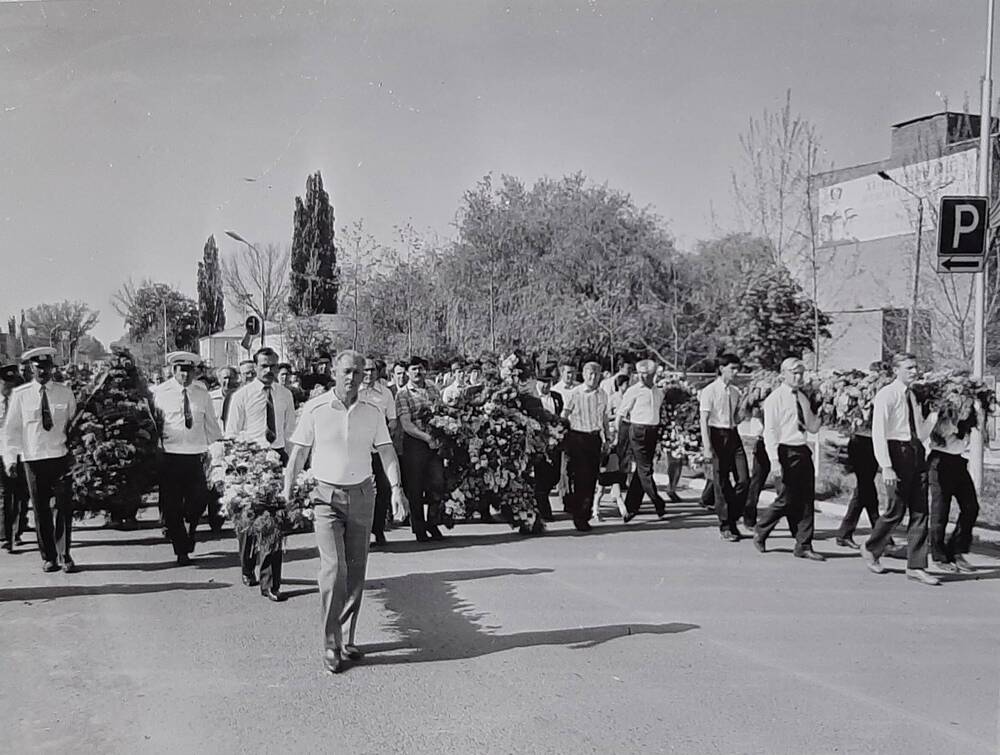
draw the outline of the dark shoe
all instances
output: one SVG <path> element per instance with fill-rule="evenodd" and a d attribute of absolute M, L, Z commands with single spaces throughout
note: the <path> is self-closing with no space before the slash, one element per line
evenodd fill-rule
<path fill-rule="evenodd" d="M 324 658 L 324 665 L 327 671 L 336 674 L 341 673 L 344 669 L 344 664 L 343 659 L 339 650 L 332 649 L 325 651 Z"/>
<path fill-rule="evenodd" d="M 766 542 L 764 538 L 754 535 L 752 539 L 754 547 L 761 553 L 766 553 Z"/>
<path fill-rule="evenodd" d="M 355 645 L 345 644 L 343 648 L 343 656 L 350 660 L 355 661 L 361 659 L 365 654 Z"/>
<path fill-rule="evenodd" d="M 849 548 L 853 550 L 859 550 L 860 546 L 850 537 L 845 538 L 837 537 L 835 541 L 838 546 Z"/>
<path fill-rule="evenodd" d="M 667 519 L 668 515 L 666 511 L 659 511 L 661 512 L 657 512 L 657 516 L 658 520 L 662 521 Z"/>
<path fill-rule="evenodd" d="M 673 503 L 677 503 L 681 502 L 681 498 L 677 493 L 672 491 L 668 491 L 667 494 L 668 499 Z"/>
<path fill-rule="evenodd" d="M 2 550 L 9 552 L 7 553 L 12 553 L 14 552 L 12 544 L 8 542 L 4 542 L 2 545 Z"/>
<path fill-rule="evenodd" d="M 20 536 L 16 536 L 14 541 L 14 545 L 17 546 L 24 546 L 24 543 Z"/>
<path fill-rule="evenodd" d="M 71 558 L 68 558 L 63 560 L 62 567 L 62 572 L 69 574 L 76 573 L 78 569 L 75 563 Z"/>
<path fill-rule="evenodd" d="M 440 541 L 445 539 L 443 534 L 440 530 L 436 525 L 432 525 L 427 528 L 430 539 L 434 541 Z"/>
<path fill-rule="evenodd" d="M 373 546 L 380 547 L 387 545 L 387 541 L 385 535 L 381 533 L 376 533 L 374 536 Z"/>
<path fill-rule="evenodd" d="M 744 538 L 744 536 L 738 529 L 735 525 L 731 529 L 731 533 L 734 538 L 734 542 L 737 542 Z"/>
<path fill-rule="evenodd" d="M 756 520 L 744 517 L 742 520 L 744 528 L 751 531 L 755 530 L 756 524 Z"/>
<path fill-rule="evenodd" d="M 258 586 L 259 582 L 255 575 L 242 574 L 242 581 L 245 586 Z"/>
<path fill-rule="evenodd" d="M 592 530 L 592 526 L 590 525 L 589 521 L 581 520 L 574 520 L 574 526 L 578 531 L 583 532 L 589 532 Z"/>
<path fill-rule="evenodd" d="M 802 550 L 793 552 L 794 557 L 810 560 L 821 562 L 826 560 L 825 556 L 816 552 L 811 549 Z"/>
<path fill-rule="evenodd" d="M 46 573 L 51 573 L 60 571 L 59 565 L 54 562 L 50 561 L 44 561 L 43 564 L 42 571 Z"/>
<path fill-rule="evenodd" d="M 286 598 L 280 591 L 276 590 L 269 590 L 267 591 L 262 591 L 261 594 L 265 597 L 272 602 L 284 602 Z"/>
<path fill-rule="evenodd" d="M 176 556 L 177 566 L 189 566 L 192 562 L 190 558 L 187 554 L 181 554 Z"/>
<path fill-rule="evenodd" d="M 627 513 L 623 518 L 623 524 L 627 524 L 631 521 L 636 517 L 636 513 Z"/>

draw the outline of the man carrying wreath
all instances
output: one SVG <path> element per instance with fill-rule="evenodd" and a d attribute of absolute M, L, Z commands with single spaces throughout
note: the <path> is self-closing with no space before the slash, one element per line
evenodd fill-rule
<path fill-rule="evenodd" d="M 356 351 L 339 352 L 336 360 L 334 389 L 306 403 L 291 439 L 292 449 L 285 474 L 284 497 L 290 500 L 295 482 L 311 453 L 311 468 L 317 484 L 314 494 L 314 529 L 321 562 L 318 578 L 324 618 L 325 667 L 332 673 L 342 672 L 344 659 L 356 660 L 363 655 L 355 643 L 355 634 L 364 588 L 375 499 L 371 453 L 377 452 L 390 485 L 394 519 L 402 520 L 408 506 L 401 484 L 399 465 L 382 409 L 358 397 L 365 361 Z M 349 620 L 348 642 L 344 643 L 343 626 Z"/>

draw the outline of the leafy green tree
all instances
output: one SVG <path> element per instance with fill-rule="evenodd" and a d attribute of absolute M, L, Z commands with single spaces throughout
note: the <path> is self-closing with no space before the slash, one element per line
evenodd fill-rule
<path fill-rule="evenodd" d="M 73 360 L 80 339 L 96 326 L 99 318 L 99 313 L 91 309 L 86 303 L 78 301 L 72 302 L 66 300 L 52 304 L 41 304 L 27 310 L 25 317 L 26 327 L 34 330 L 34 335 L 43 342 L 53 345 L 65 342 L 67 350 L 65 356 Z"/>
<path fill-rule="evenodd" d="M 162 352 L 181 349 L 197 351 L 198 345 L 199 319 L 198 305 L 194 300 L 166 284 L 146 279 L 137 285 L 128 280 L 114 295 L 112 301 L 114 308 L 125 321 L 129 337 L 128 346 L 133 348 L 133 356 L 146 362 L 157 362 L 153 354 L 159 353 L 158 363 L 162 364 Z M 154 344 L 158 349 L 143 348 Z"/>
<path fill-rule="evenodd" d="M 289 310 L 296 315 L 325 314 L 336 314 L 338 310 L 338 280 L 337 255 L 334 239 L 335 230 L 333 209 L 323 185 L 321 174 L 317 172 L 306 179 L 305 201 L 300 197 L 295 198 L 294 228 L 290 264 L 290 290 L 288 302 Z"/>
<path fill-rule="evenodd" d="M 218 249 L 214 235 L 210 235 L 204 247 L 203 260 L 198 263 L 197 283 L 199 324 L 198 336 L 206 336 L 224 330 L 226 322 L 224 303 L 223 284 Z"/>

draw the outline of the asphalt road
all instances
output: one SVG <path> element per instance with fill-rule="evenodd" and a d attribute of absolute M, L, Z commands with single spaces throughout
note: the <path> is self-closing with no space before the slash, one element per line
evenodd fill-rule
<path fill-rule="evenodd" d="M 748 540 L 733 545 L 719 540 L 712 519 L 691 502 L 672 506 L 670 520 L 658 523 L 650 511 L 626 527 L 610 519 L 582 537 L 564 520 L 541 538 L 522 538 L 502 525 L 462 525 L 439 547 L 418 546 L 401 529 L 391 533 L 388 551 L 373 553 L 359 639 L 369 655 L 345 673 L 334 677 L 323 670 L 312 535 L 293 535 L 286 545 L 286 604 L 271 604 L 240 583 L 233 536 L 200 542 L 191 567 L 178 568 L 154 523 L 134 533 L 82 527 L 75 552 L 80 574 L 41 574 L 37 552 L 0 556 L 0 618 L 4 650 L 0 664 L 0 750 L 120 753 L 424 752 L 443 753 L 951 753 L 997 753 L 1000 701 L 1000 551 L 975 553 L 976 574 L 932 589 L 904 579 L 901 561 L 888 561 L 895 574 L 872 576 L 854 553 L 819 540 L 826 564 L 793 559 L 787 533 L 771 539 L 772 553 L 759 555 Z M 816 525 L 821 537 L 831 533 L 836 521 L 821 515 Z"/>

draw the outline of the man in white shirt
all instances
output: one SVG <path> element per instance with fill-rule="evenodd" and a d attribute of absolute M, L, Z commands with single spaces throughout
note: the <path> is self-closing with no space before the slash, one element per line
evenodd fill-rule
<path fill-rule="evenodd" d="M 559 367 L 560 380 L 552 386 L 551 390 L 560 395 L 565 403 L 567 399 L 569 392 L 578 386 L 576 379 L 576 366 L 564 363 Z"/>
<path fill-rule="evenodd" d="M 4 433 L 3 461 L 9 478 L 17 473 L 19 458 L 23 460 L 29 493 L 35 515 L 36 534 L 45 572 L 63 571 L 69 574 L 77 570 L 71 555 L 72 505 L 66 478 L 70 463 L 67 445 L 67 430 L 76 412 L 76 398 L 67 386 L 52 381 L 54 348 L 42 347 L 26 351 L 21 360 L 32 364 L 33 380 L 12 390 L 3 429 Z M 50 507 L 55 497 L 55 508 Z"/>
<path fill-rule="evenodd" d="M 966 454 L 969 448 L 971 427 L 961 427 L 950 419 L 940 417 L 930 435 L 930 453 L 928 459 L 928 477 L 930 493 L 930 525 L 929 530 L 931 557 L 937 569 L 950 573 L 975 571 L 964 556 L 969 552 L 979 511 L 977 491 L 968 470 Z M 946 538 L 946 530 L 953 496 L 958 503 L 959 513 L 955 526 L 950 536 Z M 984 419 L 985 413 L 977 403 L 973 408 L 973 421 L 985 434 Z"/>
<path fill-rule="evenodd" d="M 377 406 L 382 412 L 390 434 L 390 438 L 394 438 L 397 427 L 397 417 L 395 399 L 390 390 L 382 382 L 377 360 L 369 356 L 364 361 L 363 383 L 358 393 L 358 399 Z M 375 485 L 375 506 L 371 531 L 375 539 L 373 545 L 378 546 L 386 546 L 385 529 L 391 498 L 391 489 L 378 452 L 374 450 L 371 455 L 373 473 Z"/>
<path fill-rule="evenodd" d="M 715 509 L 718 518 L 721 539 L 737 543 L 741 538 L 736 522 L 744 511 L 749 481 L 749 474 L 745 451 L 737 429 L 739 422 L 738 409 L 740 401 L 740 390 L 733 384 L 742 361 L 734 354 L 724 354 L 719 357 L 717 365 L 718 378 L 700 391 L 699 397 L 703 455 L 712 462 L 712 479 L 705 484 L 712 484 Z M 735 485 L 730 479 L 735 477 Z"/>
<path fill-rule="evenodd" d="M 240 385 L 238 370 L 231 366 L 220 367 L 215 373 L 220 385 L 209 392 L 210 394 L 215 412 L 221 428 L 225 431 L 232 400 Z"/>
<path fill-rule="evenodd" d="M 2 494 L 2 510 L 0 514 L 3 521 L 2 548 L 13 554 L 15 546 L 23 544 L 19 538 L 24 529 L 28 497 L 28 492 L 23 462 L 17 458 L 13 475 L 8 475 L 6 465 L 0 461 L 0 494 Z M 17 364 L 9 364 L 0 369 L 0 457 L 6 456 L 3 427 L 10 407 L 11 394 L 16 387 L 23 383 Z"/>
<path fill-rule="evenodd" d="M 815 475 L 812 455 L 808 443 L 807 433 L 816 434 L 820 428 L 820 420 L 813 412 L 808 400 L 801 391 L 804 380 L 805 366 L 799 358 L 789 357 L 781 365 L 783 383 L 772 391 L 763 402 L 763 440 L 771 468 L 780 471 L 780 477 L 776 482 L 777 494 L 771 506 L 762 513 L 757 524 L 753 540 L 756 547 L 761 553 L 766 552 L 766 540 L 781 519 L 785 517 L 796 542 L 793 553 L 796 557 L 816 561 L 826 561 L 825 557 L 813 550 L 815 485 Z"/>
<path fill-rule="evenodd" d="M 566 503 L 578 531 L 589 532 L 602 455 L 609 448 L 608 397 L 599 387 L 601 368 L 597 362 L 589 362 L 584 365 L 583 372 L 584 383 L 576 389 L 564 394 L 563 417 L 569 420 L 570 427 L 565 440 L 569 486 Z"/>
<path fill-rule="evenodd" d="M 257 350 L 254 356 L 255 378 L 238 390 L 232 401 L 225 436 L 232 438 L 244 438 L 277 451 L 284 464 L 288 458 L 287 450 L 295 424 L 294 398 L 289 390 L 277 383 L 276 371 L 278 363 L 278 354 L 268 346 Z M 284 599 L 280 592 L 282 557 L 282 546 L 280 542 L 268 553 L 261 552 L 251 530 L 237 531 L 243 581 L 246 586 L 258 585 L 256 573 L 258 566 L 260 571 L 259 585 L 263 596 L 274 602 L 280 602 Z"/>
<path fill-rule="evenodd" d="M 443 389 L 441 393 L 443 403 L 450 406 L 456 405 L 463 396 L 469 386 L 467 378 L 466 366 L 462 363 L 456 362 L 452 364 L 452 371 L 449 382 Z"/>
<path fill-rule="evenodd" d="M 649 359 L 638 362 L 636 367 L 640 381 L 626 390 L 616 413 L 616 422 L 628 421 L 629 447 L 635 466 L 626 494 L 625 504 L 627 513 L 624 519 L 626 523 L 635 517 L 641 505 L 644 493 L 653 502 L 657 515 L 661 519 L 665 517 L 665 502 L 658 492 L 653 476 L 653 467 L 660 430 L 660 413 L 665 391 L 654 384 L 656 365 Z"/>
<path fill-rule="evenodd" d="M 558 482 L 562 463 L 562 452 L 558 449 L 554 449 L 545 454 L 539 455 L 534 467 L 534 490 L 536 503 L 541 519 L 546 522 L 554 521 L 550 498 L 551 492 Z M 536 387 L 542 408 L 551 415 L 557 417 L 561 416 L 564 405 L 562 397 L 551 391 L 552 373 L 543 371 L 537 376 Z"/>
<path fill-rule="evenodd" d="M 363 655 L 355 643 L 355 634 L 364 587 L 375 498 L 370 455 L 373 450 L 378 453 L 391 487 L 394 516 L 400 520 L 406 512 L 407 502 L 402 492 L 399 467 L 382 409 L 360 398 L 358 392 L 365 360 L 356 351 L 342 351 L 336 356 L 334 389 L 304 404 L 301 418 L 292 436 L 292 452 L 286 469 L 284 494 L 286 499 L 291 495 L 295 481 L 311 454 L 312 471 L 318 483 L 314 496 L 315 534 L 321 562 L 318 578 L 323 613 L 324 661 L 326 668 L 334 674 L 343 670 L 345 658 L 355 660 Z M 344 642 L 343 625 L 349 621 L 348 642 Z"/>
<path fill-rule="evenodd" d="M 892 363 L 895 380 L 878 391 L 873 401 L 872 418 L 872 438 L 875 455 L 880 467 L 888 498 L 886 511 L 880 515 L 860 552 L 871 572 L 880 574 L 886 572 L 880 561 L 892 533 L 905 514 L 909 515 L 907 531 L 907 577 L 927 585 L 939 585 L 941 580 L 927 572 L 928 509 L 927 468 L 923 443 L 937 419 L 935 412 L 925 419 L 909 386 L 917 376 L 916 357 L 907 352 L 893 356 Z"/>
<path fill-rule="evenodd" d="M 624 361 L 621 365 L 618 371 L 614 374 L 601 381 L 600 387 L 610 398 L 616 389 L 616 379 L 620 376 L 624 375 L 627 379 L 629 388 L 633 385 L 633 369 L 631 363 Z M 654 378 L 655 376 L 655 364 L 654 366 Z"/>
<path fill-rule="evenodd" d="M 160 467 L 159 490 L 159 504 L 164 520 L 167 537 L 172 545 L 179 566 L 188 565 L 194 546 L 193 534 L 184 525 L 185 518 L 196 524 L 209 500 L 209 492 L 205 476 L 203 458 L 210 444 L 221 439 L 222 433 L 208 392 L 194 386 L 195 367 L 199 359 L 198 355 L 188 352 L 174 352 L 167 355 L 167 362 L 173 373 L 172 378 L 158 386 L 153 393 L 154 404 L 163 415 L 164 423 L 162 436 L 163 454 Z"/>

